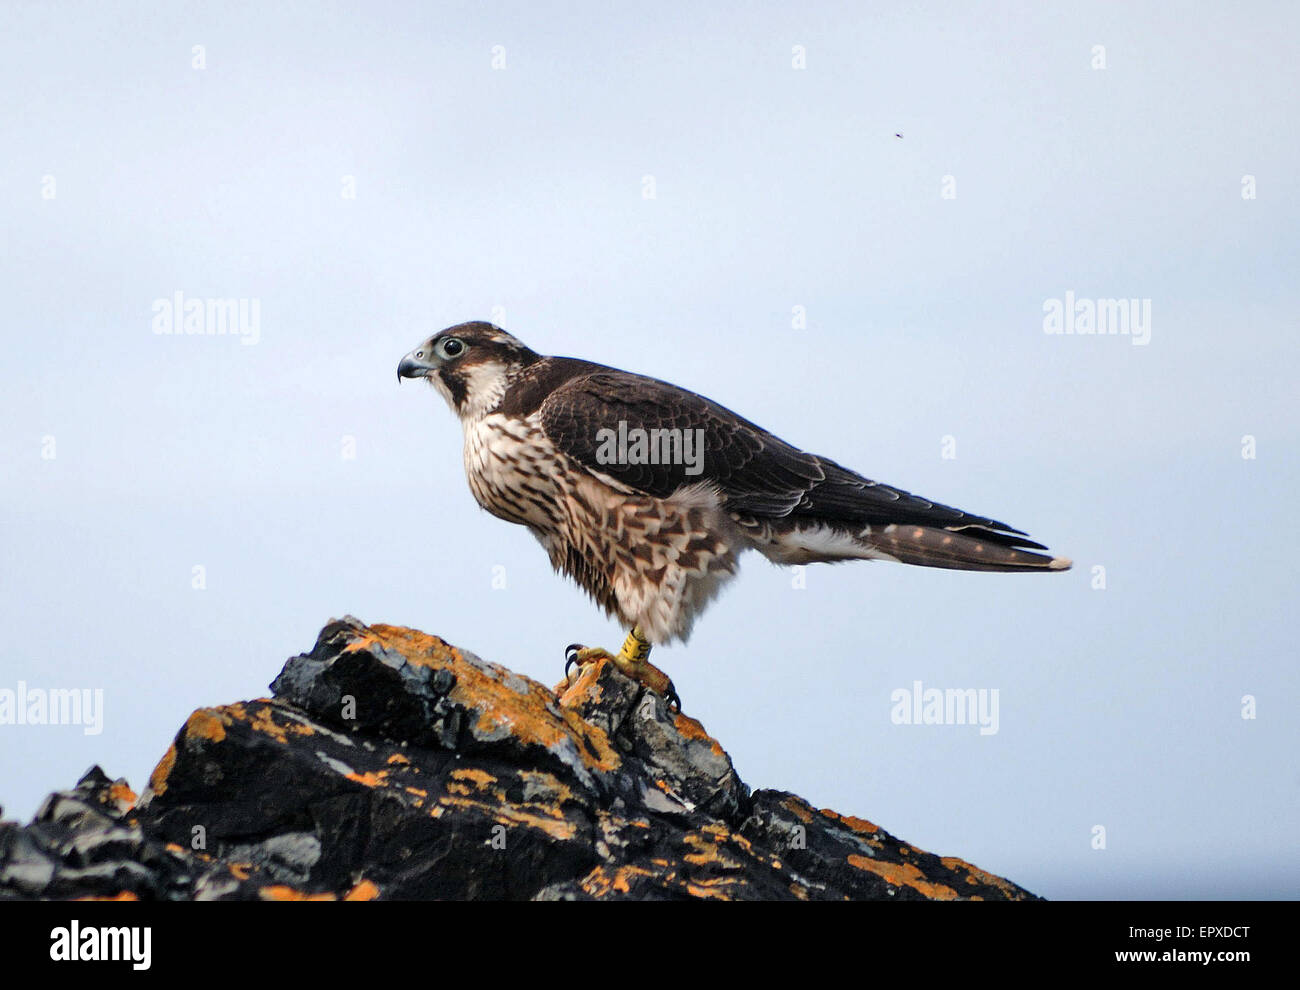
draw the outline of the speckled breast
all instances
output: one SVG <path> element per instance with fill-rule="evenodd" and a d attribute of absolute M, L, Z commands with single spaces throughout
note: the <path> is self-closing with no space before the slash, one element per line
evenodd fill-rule
<path fill-rule="evenodd" d="M 477 422 L 465 424 L 464 463 L 471 492 L 481 506 L 499 518 L 544 530 L 552 530 L 557 526 L 561 515 L 560 502 L 564 493 L 564 477 L 560 454 L 546 436 L 530 422 L 491 413 Z"/>

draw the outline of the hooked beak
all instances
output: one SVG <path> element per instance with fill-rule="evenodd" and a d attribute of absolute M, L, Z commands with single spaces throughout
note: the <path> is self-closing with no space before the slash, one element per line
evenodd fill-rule
<path fill-rule="evenodd" d="M 426 344 L 404 356 L 399 364 L 397 371 L 399 382 L 403 378 L 425 378 L 437 370 L 438 365 L 432 359 L 432 349 Z"/>

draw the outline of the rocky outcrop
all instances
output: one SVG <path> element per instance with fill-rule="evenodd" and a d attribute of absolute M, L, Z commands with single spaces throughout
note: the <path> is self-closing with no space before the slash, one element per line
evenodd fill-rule
<path fill-rule="evenodd" d="M 311 653 L 291 658 L 272 685 L 274 697 L 198 710 L 189 717 L 139 796 L 93 767 L 72 791 L 51 794 L 28 826 L 0 822 L 0 898 L 283 899 L 509 898 L 514 899 L 1030 899 L 1028 891 L 957 859 L 924 853 L 862 819 L 817 809 L 791 793 L 747 788 L 722 747 L 700 725 L 604 662 L 588 665 L 555 691 L 425 633 L 346 618 L 326 625 Z"/>

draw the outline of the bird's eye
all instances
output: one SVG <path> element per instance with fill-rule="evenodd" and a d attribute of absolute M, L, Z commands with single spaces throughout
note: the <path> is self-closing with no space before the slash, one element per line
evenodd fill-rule
<path fill-rule="evenodd" d="M 438 343 L 437 349 L 441 356 L 448 359 L 457 357 L 466 349 L 466 345 L 458 338 L 446 338 Z"/>

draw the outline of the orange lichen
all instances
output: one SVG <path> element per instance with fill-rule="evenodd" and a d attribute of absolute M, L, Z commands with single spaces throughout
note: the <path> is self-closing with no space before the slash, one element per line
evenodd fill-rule
<path fill-rule="evenodd" d="M 953 857 L 941 857 L 940 862 L 947 868 L 959 873 L 966 873 L 965 882 L 974 885 L 980 883 L 995 887 L 1012 899 L 1020 899 L 1023 894 L 1005 879 L 989 873 L 959 858 Z"/>
<path fill-rule="evenodd" d="M 697 852 L 684 854 L 682 858 L 684 862 L 694 865 L 712 864 L 725 869 L 742 869 L 742 864 L 724 850 L 721 840 L 698 832 L 691 832 L 684 835 L 682 841 L 698 851 Z"/>
<path fill-rule="evenodd" d="M 122 812 L 133 806 L 138 798 L 137 794 L 125 783 L 115 782 L 110 786 L 108 794 Z"/>
<path fill-rule="evenodd" d="M 431 817 L 440 817 L 444 809 L 458 808 L 464 810 L 472 810 L 489 815 L 499 824 L 509 827 L 518 825 L 539 830 L 558 840 L 565 841 L 572 840 L 577 835 L 577 826 L 566 819 L 558 807 L 535 804 L 492 804 L 476 799 L 448 794 L 440 798 L 439 806 L 430 810 Z"/>
<path fill-rule="evenodd" d="M 248 723 L 253 731 L 270 736 L 281 744 L 287 744 L 289 732 L 300 736 L 313 735 L 315 730 L 309 725 L 293 721 L 282 724 L 275 721 L 273 704 L 269 702 L 265 703 L 257 702 L 255 707 L 242 703 L 235 703 L 216 710 L 225 716 Z"/>
<path fill-rule="evenodd" d="M 504 825 L 517 824 L 543 831 L 555 839 L 563 841 L 572 840 L 576 835 L 577 829 L 575 824 L 561 818 L 552 817 L 546 813 L 533 813 L 516 806 L 508 806 L 501 809 L 497 816 L 497 821 Z"/>
<path fill-rule="evenodd" d="M 160 795 L 166 792 L 168 778 L 174 767 L 177 756 L 175 744 L 173 743 L 166 752 L 151 774 L 149 780 L 149 786 L 153 793 Z"/>
<path fill-rule="evenodd" d="M 632 878 L 637 877 L 653 878 L 654 874 L 645 868 L 632 864 L 625 864 L 610 873 L 606 866 L 597 866 L 579 883 L 584 891 L 596 897 L 604 897 L 615 891 L 626 894 L 630 892 Z"/>
<path fill-rule="evenodd" d="M 118 894 L 112 895 L 89 895 L 73 899 L 80 901 L 140 901 L 139 896 L 134 892 L 126 890 L 122 890 Z"/>
<path fill-rule="evenodd" d="M 352 653 L 359 652 L 377 644 L 378 640 L 376 636 L 372 634 L 368 634 L 358 638 L 354 639 L 343 648 L 342 653 Z"/>
<path fill-rule="evenodd" d="M 334 893 L 326 893 L 310 894 L 285 885 L 271 885 L 260 888 L 259 897 L 264 900 L 281 901 L 333 901 L 338 899 Z"/>
<path fill-rule="evenodd" d="M 363 879 L 352 888 L 344 895 L 343 900 L 348 901 L 369 901 L 377 899 L 380 893 L 379 887 L 372 881 Z"/>
<path fill-rule="evenodd" d="M 725 756 L 725 752 L 721 746 L 714 738 L 710 736 L 699 721 L 695 719 L 678 712 L 675 718 L 674 724 L 678 732 L 687 738 L 708 743 L 713 753 L 719 756 Z"/>
<path fill-rule="evenodd" d="M 411 760 L 402 753 L 394 753 L 385 761 L 389 764 L 400 764 L 409 765 Z"/>
<path fill-rule="evenodd" d="M 355 639 L 344 648 L 343 652 L 350 653 L 360 652 L 376 645 L 395 650 L 413 665 L 438 668 L 447 665 L 448 661 L 463 662 L 460 652 L 439 637 L 408 628 L 383 624 L 376 624 L 368 628 L 368 633 Z"/>
<path fill-rule="evenodd" d="M 879 827 L 869 821 L 853 816 L 842 815 L 830 809 L 820 809 L 819 813 L 845 825 L 854 831 L 862 834 L 873 835 L 879 831 Z"/>
<path fill-rule="evenodd" d="M 187 739 L 199 738 L 215 743 L 223 741 L 226 735 L 223 719 L 217 710 L 209 709 L 199 709 L 192 713 L 186 723 L 184 732 Z"/>
<path fill-rule="evenodd" d="M 360 783 L 368 787 L 378 787 L 386 785 L 389 771 L 384 770 L 361 773 L 351 772 L 345 775 L 347 779 Z"/>
<path fill-rule="evenodd" d="M 468 782 L 472 784 L 474 790 L 483 790 L 488 788 L 490 784 L 496 783 L 498 778 L 488 772 L 475 768 L 464 768 L 453 771 L 450 775 L 451 779 L 459 783 Z M 470 793 L 466 789 L 460 793 Z"/>
<path fill-rule="evenodd" d="M 597 661 L 583 664 L 579 666 L 576 679 L 563 681 L 556 685 L 554 692 L 559 698 L 561 705 L 567 708 L 572 708 L 585 701 L 589 701 L 598 704 L 603 696 L 603 688 L 599 679 L 600 671 L 607 660 L 602 659 Z"/>
<path fill-rule="evenodd" d="M 519 780 L 526 786 L 530 786 L 535 790 L 548 792 L 556 804 L 561 804 L 573 798 L 573 792 L 570 786 L 561 782 L 554 774 L 545 771 L 531 770 L 526 769 L 518 771 Z"/>
<path fill-rule="evenodd" d="M 783 806 L 803 822 L 810 823 L 813 821 L 813 815 L 807 805 L 799 798 L 792 796 L 783 801 Z"/>
<path fill-rule="evenodd" d="M 859 869 L 876 874 L 893 886 L 905 886 L 915 890 L 933 900 L 957 900 L 959 895 L 951 887 L 926 880 L 925 876 L 916 866 L 906 863 L 897 864 L 880 861 L 869 857 L 852 854 L 847 857 L 849 864 Z"/>
<path fill-rule="evenodd" d="M 477 713 L 476 731 L 485 735 L 506 727 L 518 741 L 553 751 L 568 739 L 584 763 L 599 771 L 617 770 L 623 762 L 602 730 L 587 723 L 574 712 L 564 708 L 555 709 L 552 693 L 538 683 L 500 668 L 502 676 L 494 678 L 477 666 L 466 662 L 458 650 L 436 637 L 407 628 L 376 624 L 345 647 L 344 652 L 357 652 L 376 646 L 398 652 L 410 663 L 435 669 L 448 669 L 456 675 L 456 682 L 450 693 L 451 699 L 464 705 L 467 712 Z M 517 690 L 506 681 L 523 685 L 523 691 Z"/>
<path fill-rule="evenodd" d="M 738 882 L 742 887 L 745 881 L 727 877 L 708 878 L 685 882 L 685 888 L 692 896 L 703 899 L 723 900 L 732 900 L 728 893 L 717 887 L 735 886 Z"/>

